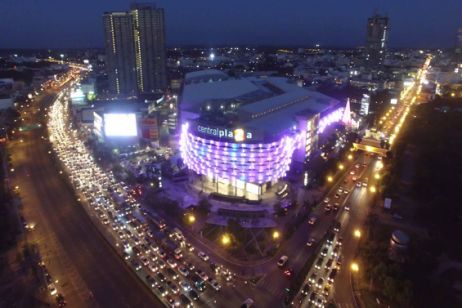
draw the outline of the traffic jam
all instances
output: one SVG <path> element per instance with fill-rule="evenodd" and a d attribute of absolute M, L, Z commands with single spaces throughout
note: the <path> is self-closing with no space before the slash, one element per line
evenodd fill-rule
<path fill-rule="evenodd" d="M 117 250 L 126 262 L 165 305 L 170 307 L 215 306 L 218 293 L 222 287 L 231 284 L 235 275 L 223 266 L 213 263 L 205 253 L 198 251 L 188 242 L 180 230 L 167 226 L 164 221 L 153 212 L 142 208 L 130 192 L 131 188 L 115 179 L 112 171 L 106 172 L 99 167 L 71 124 L 69 119 L 68 96 L 63 90 L 49 109 L 48 120 L 49 138 L 56 156 L 62 164 L 61 174 L 65 174 L 74 188 L 79 202 L 84 206 L 91 216 L 99 221 Z"/>

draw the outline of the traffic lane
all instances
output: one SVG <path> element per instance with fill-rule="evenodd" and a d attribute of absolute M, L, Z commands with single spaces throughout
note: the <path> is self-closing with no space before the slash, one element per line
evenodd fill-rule
<path fill-rule="evenodd" d="M 342 222 L 343 227 L 340 233 L 343 238 L 342 254 L 343 258 L 343 262 L 342 269 L 335 280 L 334 287 L 334 294 L 335 302 L 341 305 L 345 305 L 354 303 L 350 280 L 351 273 L 349 267 L 350 263 L 355 259 L 358 243 L 358 239 L 354 237 L 353 232 L 355 228 L 359 228 L 361 230 L 368 213 L 373 200 L 374 196 L 366 187 L 356 187 L 352 193 L 349 201 L 351 205 L 350 212 L 343 213 Z M 374 162 L 369 159 L 367 168 L 363 176 L 364 177 L 370 177 L 373 171 Z"/>
<path fill-rule="evenodd" d="M 145 286 L 139 281 L 102 237 L 90 221 L 83 209 L 75 202 L 73 193 L 65 182 L 57 174 L 55 167 L 51 164 L 45 143 L 41 142 L 40 135 L 44 132 L 35 133 L 32 139 L 38 141 L 30 147 L 31 151 L 27 156 L 34 159 L 29 161 L 28 167 L 30 178 L 36 185 L 37 204 L 48 218 L 48 223 L 54 230 L 63 249 L 75 265 L 94 295 L 96 302 L 101 305 L 150 306 L 160 304 Z"/>

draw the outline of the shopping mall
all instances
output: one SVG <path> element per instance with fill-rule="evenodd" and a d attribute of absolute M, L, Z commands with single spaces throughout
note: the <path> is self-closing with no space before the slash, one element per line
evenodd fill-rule
<path fill-rule="evenodd" d="M 181 156 L 195 179 L 196 187 L 203 191 L 245 200 L 257 201 L 264 200 L 267 196 L 274 195 L 278 182 L 285 177 L 294 162 L 305 163 L 317 148 L 319 136 L 330 124 L 344 120 L 344 108 L 342 103 L 323 94 L 300 87 L 285 78 L 277 77 L 257 77 L 233 78 L 218 70 L 207 70 L 186 74 L 179 106 L 181 127 L 180 144 Z"/>

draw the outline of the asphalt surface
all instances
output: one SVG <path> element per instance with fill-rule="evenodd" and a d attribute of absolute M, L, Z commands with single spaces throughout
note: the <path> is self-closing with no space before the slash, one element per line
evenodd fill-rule
<path fill-rule="evenodd" d="M 69 307 L 159 307 L 163 305 L 126 265 L 95 227 L 80 204 L 76 200 L 73 192 L 63 176 L 59 172 L 49 153 L 48 142 L 41 138 L 47 134 L 44 124 L 41 128 L 21 133 L 22 142 L 18 139 L 10 143 L 15 171 L 12 185 L 18 185 L 23 203 L 23 211 L 26 221 L 36 223 L 36 229 L 30 233 L 30 240 L 38 243 L 45 262 L 54 279 L 58 281 L 57 287 L 64 295 Z M 24 124 L 37 123 L 45 116 L 42 112 L 34 114 L 27 111 L 28 115 Z M 39 99 L 39 105 L 44 106 L 51 103 L 54 95 L 48 93 Z"/>

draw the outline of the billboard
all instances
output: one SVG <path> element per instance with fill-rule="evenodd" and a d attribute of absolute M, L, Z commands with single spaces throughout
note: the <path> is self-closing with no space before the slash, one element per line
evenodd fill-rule
<path fill-rule="evenodd" d="M 105 136 L 110 137 L 137 137 L 137 124 L 136 117 L 135 113 L 104 113 L 104 128 Z"/>

